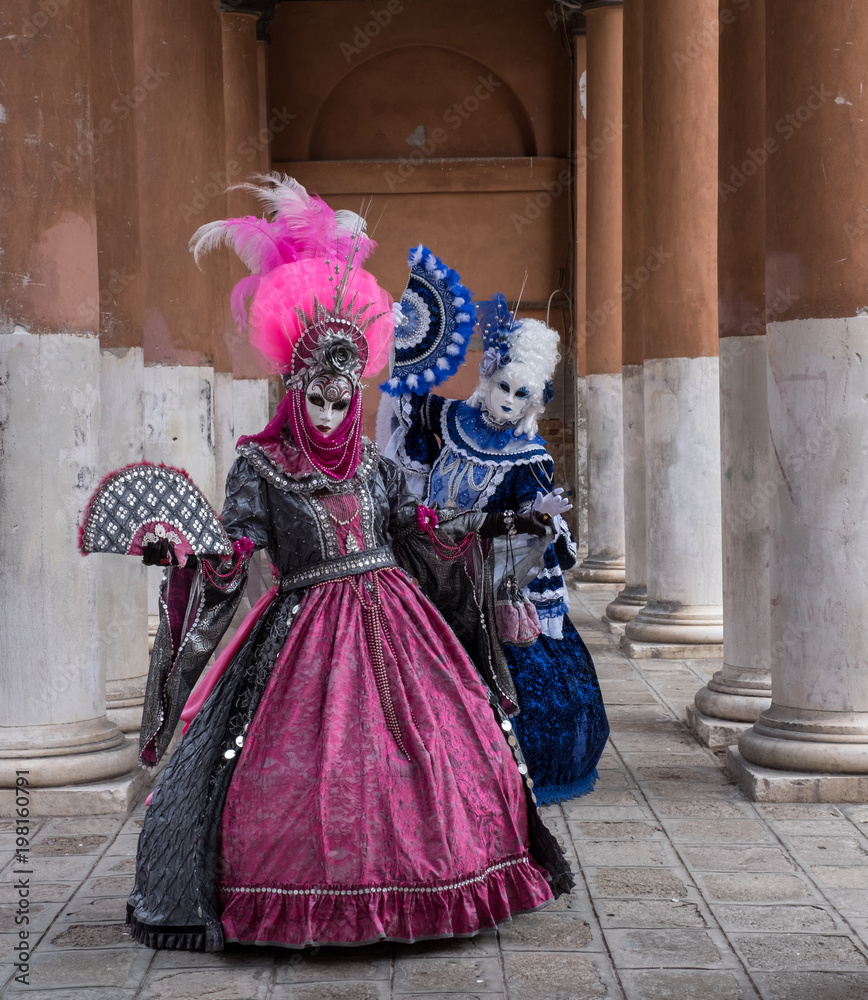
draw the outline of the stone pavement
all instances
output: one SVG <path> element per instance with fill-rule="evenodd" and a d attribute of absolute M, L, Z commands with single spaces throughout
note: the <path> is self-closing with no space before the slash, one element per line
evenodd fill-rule
<path fill-rule="evenodd" d="M 629 661 L 598 621 L 615 591 L 586 586 L 575 594 L 573 617 L 595 657 L 613 732 L 593 794 L 545 811 L 581 872 L 572 897 L 471 940 L 298 953 L 276 949 L 234 948 L 222 955 L 151 951 L 129 941 L 123 920 L 142 808 L 126 820 L 110 817 L 43 819 L 31 830 L 30 986 L 14 982 L 15 911 L 14 836 L 9 820 L 0 822 L 0 953 L 2 998 L 32 996 L 56 1000 L 381 1000 L 416 997 L 431 1000 L 671 1000 L 867 1000 L 868 991 L 868 805 L 756 805 L 745 800 L 723 771 L 723 756 L 701 748 L 683 725 L 684 708 L 719 665 L 713 661 Z"/>

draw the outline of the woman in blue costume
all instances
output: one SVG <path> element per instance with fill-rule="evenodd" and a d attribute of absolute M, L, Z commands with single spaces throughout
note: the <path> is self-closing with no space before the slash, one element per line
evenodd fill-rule
<path fill-rule="evenodd" d="M 394 400 L 398 424 L 387 450 L 406 470 L 411 487 L 432 507 L 525 513 L 533 509 L 551 517 L 556 537 L 541 554 L 535 539 L 520 535 L 516 546 L 519 581 L 538 612 L 543 634 L 529 647 L 503 646 L 522 709 L 514 721 L 540 805 L 589 793 L 597 777 L 596 766 L 608 736 L 609 728 L 592 658 L 567 614 L 569 600 L 562 573 L 576 564 L 576 545 L 562 515 L 570 506 L 553 491 L 554 463 L 537 431 L 537 419 L 553 396 L 551 379 L 558 360 L 558 334 L 537 320 L 513 320 L 502 295 L 479 308 L 484 351 L 478 387 L 467 401 L 448 400 L 429 392 L 404 392 Z M 507 568 L 502 550 L 497 556 L 494 577 L 497 582 Z"/>

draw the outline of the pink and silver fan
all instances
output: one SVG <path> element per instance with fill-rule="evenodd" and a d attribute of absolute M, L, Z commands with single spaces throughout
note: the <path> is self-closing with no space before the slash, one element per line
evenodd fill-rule
<path fill-rule="evenodd" d="M 141 556 L 145 545 L 165 538 L 172 544 L 181 564 L 188 554 L 225 556 L 233 553 L 232 545 L 215 512 L 201 491 L 183 471 L 169 466 L 139 463 L 118 470 L 107 476 L 97 488 L 85 508 L 80 529 L 79 548 L 82 553 L 105 552 Z"/>

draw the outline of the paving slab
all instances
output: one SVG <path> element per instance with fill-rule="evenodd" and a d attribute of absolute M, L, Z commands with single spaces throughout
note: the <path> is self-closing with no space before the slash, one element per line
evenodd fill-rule
<path fill-rule="evenodd" d="M 627 1000 L 701 1000 L 753 1000 L 758 996 L 750 984 L 733 972 L 693 970 L 661 970 L 645 972 L 626 972 L 622 978 Z M 795 994 L 787 1000 L 795 1000 Z"/>
<path fill-rule="evenodd" d="M 709 930 L 679 927 L 662 929 L 612 929 L 606 931 L 606 940 L 617 968 L 658 968 L 662 967 L 697 968 L 722 965 L 723 957 Z"/>
<path fill-rule="evenodd" d="M 735 934 L 732 939 L 733 943 L 743 957 L 748 969 L 763 971 L 791 971 L 795 970 L 816 971 L 833 971 L 868 970 L 868 959 L 850 937 L 845 935 L 795 934 L 774 934 L 764 933 L 747 935 Z"/>
<path fill-rule="evenodd" d="M 758 974 L 754 977 L 762 992 L 763 1000 L 795 1000 L 803 998 L 817 1000 L 864 1000 L 868 993 L 868 975 L 861 973 L 790 972 L 773 974 Z"/>
<path fill-rule="evenodd" d="M 580 998 L 612 997 L 613 993 L 602 968 L 602 960 L 587 956 L 548 952 L 530 954 L 508 954 L 504 956 L 505 978 L 510 1000 L 576 1000 Z"/>
<path fill-rule="evenodd" d="M 725 930 L 738 931 L 760 931 L 766 933 L 780 931 L 805 932 L 809 931 L 826 932 L 842 929 L 843 925 L 824 907 L 819 905 L 795 905 L 783 906 L 718 904 L 713 907 L 714 916 Z"/>
<path fill-rule="evenodd" d="M 393 985 L 396 994 L 463 991 L 483 994 L 493 992 L 501 994 L 504 990 L 503 976 L 499 958 L 470 959 L 458 958 L 400 958 L 395 961 Z"/>
<path fill-rule="evenodd" d="M 598 919 L 603 928 L 657 928 L 706 927 L 707 923 L 697 903 L 684 901 L 636 899 L 599 899 L 597 909 Z"/>

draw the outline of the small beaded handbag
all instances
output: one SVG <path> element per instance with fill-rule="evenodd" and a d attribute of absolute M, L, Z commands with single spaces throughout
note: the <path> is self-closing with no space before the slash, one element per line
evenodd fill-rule
<path fill-rule="evenodd" d="M 504 514 L 507 525 L 506 541 L 507 545 L 507 571 L 498 587 L 495 602 L 495 618 L 498 637 L 502 644 L 519 647 L 527 647 L 533 644 L 542 632 L 541 627 L 535 606 L 522 592 L 517 583 L 515 572 L 515 561 L 511 538 L 517 533 L 514 526 L 514 513 L 507 510 Z"/>

